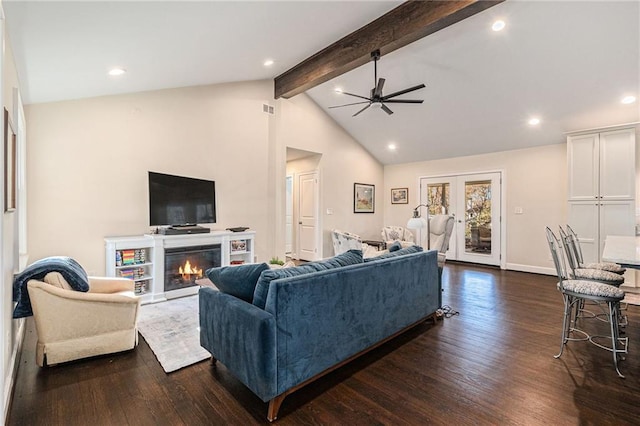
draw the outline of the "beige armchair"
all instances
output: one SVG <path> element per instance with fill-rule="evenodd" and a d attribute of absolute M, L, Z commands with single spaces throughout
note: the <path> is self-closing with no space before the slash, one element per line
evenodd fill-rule
<path fill-rule="evenodd" d="M 36 353 L 36 361 L 39 366 L 51 365 L 92 356 L 113 353 L 132 349 L 137 345 L 138 337 L 136 325 L 141 299 L 134 294 L 134 281 L 122 278 L 107 278 L 89 277 L 90 288 L 88 292 L 73 291 L 59 272 L 51 272 L 44 277 L 44 281 L 32 280 L 28 281 L 27 286 L 32 307 L 38 339 Z"/>

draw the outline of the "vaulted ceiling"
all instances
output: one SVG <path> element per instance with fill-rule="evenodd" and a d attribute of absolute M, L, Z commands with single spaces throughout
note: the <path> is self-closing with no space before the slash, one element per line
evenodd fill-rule
<path fill-rule="evenodd" d="M 621 104 L 623 95 L 640 96 L 640 3 L 636 1 L 506 1 L 382 57 L 378 64 L 378 76 L 386 78 L 385 94 L 424 82 L 427 87 L 406 97 L 426 100 L 422 105 L 392 105 L 393 116 L 372 108 L 353 118 L 359 106 L 331 109 L 327 107 L 353 101 L 333 90 L 338 88 L 367 97 L 373 85 L 373 66 L 370 62 L 307 91 L 308 95 L 351 135 L 384 164 L 426 160 L 492 152 L 563 142 L 566 131 L 640 121 L 640 103 Z M 71 2 L 3 0 L 6 22 L 26 104 L 176 87 L 273 78 L 341 38 L 401 4 L 396 1 L 268 2 Z M 105 72 L 116 65 L 128 69 L 120 78 L 110 77 Z M 491 24 L 499 18 L 507 24 L 501 32 L 491 31 Z M 542 121 L 535 127 L 526 123 L 534 115 Z M 267 58 L 275 61 L 271 67 L 262 66 Z M 389 143 L 397 145 L 395 152 L 388 149 Z"/>

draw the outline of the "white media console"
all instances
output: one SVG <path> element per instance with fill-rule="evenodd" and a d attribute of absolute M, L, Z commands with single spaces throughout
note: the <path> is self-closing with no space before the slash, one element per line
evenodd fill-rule
<path fill-rule="evenodd" d="M 125 276 L 134 280 L 136 284 L 136 293 L 142 297 L 142 303 L 152 303 L 198 293 L 199 286 L 191 286 L 168 291 L 165 290 L 165 250 L 169 249 L 220 245 L 220 266 L 226 266 L 230 265 L 255 262 L 254 255 L 254 249 L 255 231 L 234 232 L 226 231 L 213 231 L 209 233 L 174 235 L 148 234 L 137 236 L 105 237 L 106 276 L 113 277 Z"/>

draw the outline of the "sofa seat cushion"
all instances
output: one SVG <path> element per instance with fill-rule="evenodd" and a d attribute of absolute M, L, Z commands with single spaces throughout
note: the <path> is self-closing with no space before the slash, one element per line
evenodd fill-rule
<path fill-rule="evenodd" d="M 219 267 L 208 269 L 205 273 L 211 282 L 222 292 L 231 295 L 248 302 L 252 301 L 256 285 L 263 271 L 267 271 L 271 268 L 265 263 L 259 264 L 248 264 L 236 266 L 231 266 Z"/>
<path fill-rule="evenodd" d="M 375 257 L 369 258 L 365 258 L 364 261 L 365 262 L 375 261 L 392 257 L 404 255 L 413 253 L 422 252 L 423 248 L 421 246 L 413 245 L 408 247 L 385 253 Z"/>
<path fill-rule="evenodd" d="M 306 263 L 295 267 L 271 270 L 272 269 L 262 272 L 255 287 L 252 304 L 264 310 L 270 283 L 274 280 L 301 275 L 319 271 L 332 269 L 355 264 L 363 263 L 363 259 L 362 250 L 352 250 L 346 252 L 325 260 Z"/>

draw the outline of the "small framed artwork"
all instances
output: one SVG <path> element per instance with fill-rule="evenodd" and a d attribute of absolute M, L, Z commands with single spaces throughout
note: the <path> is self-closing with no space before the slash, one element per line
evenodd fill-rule
<path fill-rule="evenodd" d="M 375 185 L 358 183 L 354 183 L 354 213 L 374 213 L 375 197 Z"/>
<path fill-rule="evenodd" d="M 408 204 L 408 188 L 392 188 L 391 191 L 391 204 Z"/>
<path fill-rule="evenodd" d="M 16 169 L 17 164 L 16 159 L 16 136 L 10 121 L 7 109 L 5 107 L 4 112 L 4 196 L 4 212 L 11 212 L 15 210 L 16 206 L 16 180 L 17 182 Z"/>
<path fill-rule="evenodd" d="M 231 253 L 233 253 L 246 252 L 247 248 L 246 244 L 246 240 L 232 240 L 231 243 Z"/>

